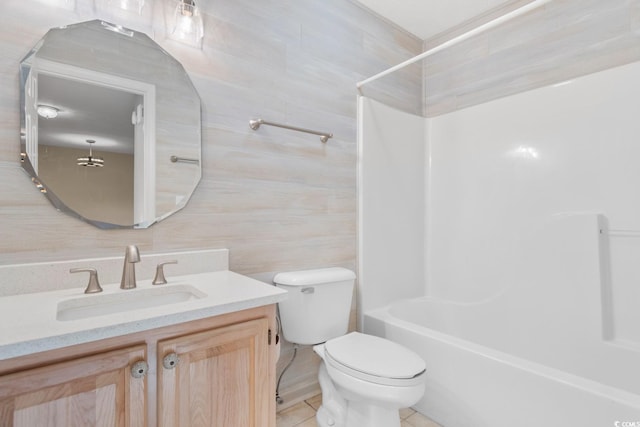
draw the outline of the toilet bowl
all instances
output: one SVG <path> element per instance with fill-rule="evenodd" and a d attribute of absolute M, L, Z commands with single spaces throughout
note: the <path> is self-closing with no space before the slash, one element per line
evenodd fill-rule
<path fill-rule="evenodd" d="M 314 350 L 322 359 L 318 376 L 323 402 L 317 413 L 317 422 L 320 427 L 400 427 L 399 409 L 413 405 L 423 396 L 425 388 L 425 363 L 419 356 L 401 345 L 382 338 L 357 332 L 347 333 L 355 276 L 352 271 L 342 268 L 322 269 L 280 273 L 274 277 L 274 284 L 288 291 L 288 298 L 279 304 L 283 333 L 286 340 L 295 344 L 314 345 Z"/>
<path fill-rule="evenodd" d="M 399 409 L 414 405 L 422 396 L 425 389 L 425 365 L 423 360 L 413 352 L 393 342 L 377 337 L 354 332 L 347 335 L 330 340 L 325 343 L 314 346 L 314 350 L 323 360 L 319 374 L 319 380 L 323 393 L 323 403 L 317 414 L 317 422 L 320 427 L 354 427 L 358 426 L 377 427 L 400 427 Z"/>

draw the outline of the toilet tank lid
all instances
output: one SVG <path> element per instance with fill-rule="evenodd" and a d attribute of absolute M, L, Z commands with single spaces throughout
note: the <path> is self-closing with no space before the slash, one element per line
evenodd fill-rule
<path fill-rule="evenodd" d="M 326 268 L 309 270 L 284 272 L 276 274 L 273 280 L 275 284 L 278 284 L 292 286 L 305 286 L 336 282 L 348 280 L 354 280 L 356 276 L 354 272 L 345 268 L 337 267 L 330 268 Z"/>

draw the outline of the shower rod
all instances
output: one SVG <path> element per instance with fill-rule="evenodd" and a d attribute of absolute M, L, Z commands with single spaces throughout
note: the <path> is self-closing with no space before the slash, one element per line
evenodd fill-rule
<path fill-rule="evenodd" d="M 255 130 L 259 129 L 261 125 L 266 125 L 278 127 L 296 131 L 310 134 L 319 135 L 321 142 L 326 143 L 328 139 L 333 137 L 333 133 L 322 132 L 303 128 L 282 124 L 271 122 L 261 119 L 251 119 L 249 122 L 251 129 Z"/>
<path fill-rule="evenodd" d="M 359 91 L 364 86 L 380 78 L 406 67 L 438 52 L 461 42 L 480 33 L 497 26 L 514 18 L 522 15 L 553 1 L 551 0 L 531 0 L 530 2 L 510 12 L 498 17 L 453 38 L 397 65 L 392 67 L 362 81 L 356 83 L 356 87 Z"/>

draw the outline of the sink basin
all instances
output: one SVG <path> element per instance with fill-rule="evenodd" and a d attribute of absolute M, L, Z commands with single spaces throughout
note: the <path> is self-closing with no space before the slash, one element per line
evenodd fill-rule
<path fill-rule="evenodd" d="M 120 290 L 116 293 L 100 295 L 91 295 L 60 301 L 57 306 L 57 320 L 64 321 L 83 319 L 87 318 L 155 307 L 189 301 L 203 298 L 208 295 L 190 285 L 164 285 L 153 288 L 126 290 Z"/>

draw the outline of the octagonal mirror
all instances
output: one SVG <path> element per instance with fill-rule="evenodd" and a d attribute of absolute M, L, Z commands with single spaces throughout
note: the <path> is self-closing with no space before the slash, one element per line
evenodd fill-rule
<path fill-rule="evenodd" d="M 20 64 L 21 98 L 21 155 L 23 168 L 30 174 L 37 188 L 60 210 L 102 228 L 146 228 L 183 208 L 191 196 L 201 177 L 201 102 L 196 90 L 181 64 L 146 35 L 99 20 L 50 29 Z"/>

